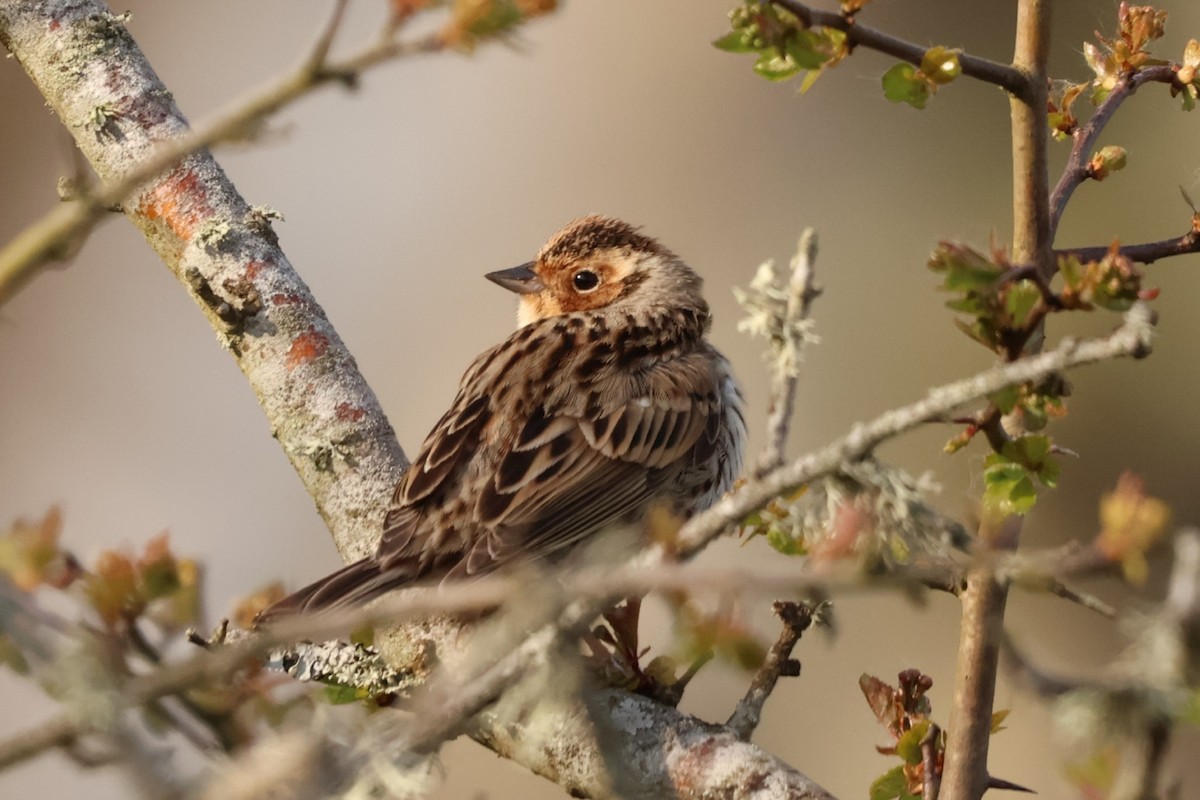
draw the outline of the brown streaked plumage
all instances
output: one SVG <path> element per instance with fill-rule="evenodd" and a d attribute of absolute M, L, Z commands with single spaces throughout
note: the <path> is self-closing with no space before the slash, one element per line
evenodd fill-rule
<path fill-rule="evenodd" d="M 726 359 L 704 339 L 711 321 L 698 276 L 670 251 L 625 222 L 588 215 L 558 231 L 530 263 L 487 276 L 519 295 L 518 330 L 502 343 L 482 353 L 466 371 L 451 407 L 434 427 L 394 493 L 376 555 L 348 566 L 275 604 L 260 617 L 361 604 L 391 589 L 425 578 L 445 579 L 481 574 L 520 559 L 554 558 L 607 527 L 637 519 L 651 504 L 664 503 L 685 516 L 707 507 L 732 485 L 741 468 L 745 431 L 739 392 Z"/>

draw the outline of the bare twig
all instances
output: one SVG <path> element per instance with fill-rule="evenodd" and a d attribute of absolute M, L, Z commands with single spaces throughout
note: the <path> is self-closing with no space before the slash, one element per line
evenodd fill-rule
<path fill-rule="evenodd" d="M 782 621 L 783 628 L 778 639 L 769 650 L 763 663 L 756 673 L 747 691 L 726 723 L 727 727 L 741 740 L 749 741 L 760 720 L 763 707 L 781 676 L 794 677 L 800 675 L 800 662 L 791 658 L 792 651 L 804 632 L 812 624 L 812 610 L 804 603 L 776 601 L 773 606 L 776 614 Z"/>
<path fill-rule="evenodd" d="M 855 17 L 813 8 L 795 0 L 773 0 L 774 4 L 797 16 L 806 26 L 824 26 L 847 33 L 847 40 L 852 47 L 861 46 L 895 57 L 919 67 L 927 50 L 921 46 L 858 23 Z M 1029 89 L 1028 77 L 1014 67 L 960 52 L 958 58 L 964 75 L 1002 87 L 1011 94 L 1018 97 L 1025 97 Z"/>
<path fill-rule="evenodd" d="M 815 282 L 815 262 L 817 251 L 817 238 L 813 229 L 808 228 L 802 233 L 792 265 L 792 272 L 786 287 L 786 303 L 781 320 L 781 340 L 772 360 L 772 384 L 767 423 L 767 441 L 756 471 L 760 476 L 784 463 L 790 423 L 793 414 L 799 373 L 798 362 L 805 338 L 812 303 L 821 293 Z"/>
<path fill-rule="evenodd" d="M 1052 243 L 1070 197 L 1078 186 L 1092 176 L 1088 164 L 1092 151 L 1105 127 L 1122 103 L 1142 85 L 1149 82 L 1173 83 L 1177 81 L 1177 67 L 1170 65 L 1162 65 L 1142 68 L 1132 72 L 1125 72 L 1118 79 L 1115 86 L 1098 106 L 1084 125 L 1076 127 L 1072 134 L 1072 146 L 1068 161 L 1050 199 L 1050 223 L 1049 236 Z"/>
<path fill-rule="evenodd" d="M 1119 253 L 1137 263 L 1149 264 L 1161 259 L 1200 252 L 1200 227 L 1194 220 L 1192 229 L 1183 235 L 1178 237 L 1159 241 L 1119 246 Z M 1084 263 L 1104 258 L 1112 249 L 1107 246 L 1091 246 L 1086 247 L 1059 249 L 1055 251 L 1056 255 L 1065 256 L 1074 256 Z"/>
<path fill-rule="evenodd" d="M 941 786 L 941 766 L 938 762 L 937 742 L 941 734 L 941 729 L 937 724 L 930 721 L 927 731 L 920 741 L 920 746 L 922 757 L 923 784 L 922 791 L 922 800 L 938 800 Z"/>

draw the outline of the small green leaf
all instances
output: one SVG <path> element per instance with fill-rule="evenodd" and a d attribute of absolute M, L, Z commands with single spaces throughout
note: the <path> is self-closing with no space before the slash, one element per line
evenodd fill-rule
<path fill-rule="evenodd" d="M 929 86 L 923 75 L 918 75 L 916 69 L 910 64 L 901 62 L 895 65 L 882 76 L 882 85 L 886 99 L 894 103 L 906 103 L 915 108 L 923 109 L 930 95 Z"/>
<path fill-rule="evenodd" d="M 922 759 L 921 742 L 929 728 L 928 720 L 914 723 L 912 727 L 902 735 L 897 742 L 896 752 L 906 763 L 914 765 L 920 763 Z"/>
<path fill-rule="evenodd" d="M 992 403 L 1000 410 L 1002 414 L 1009 414 L 1014 410 L 1020 398 L 1021 392 L 1020 386 L 1014 385 L 1001 390 L 988 396 Z"/>
<path fill-rule="evenodd" d="M 752 28 L 744 28 L 731 31 L 712 43 L 717 48 L 727 52 L 738 53 L 756 52 L 761 48 L 756 45 L 756 31 Z"/>
<path fill-rule="evenodd" d="M 773 49 L 763 53 L 753 66 L 755 72 L 770 81 L 777 82 L 786 80 L 801 71 L 802 67 L 798 65 L 790 55 L 782 55 Z"/>
<path fill-rule="evenodd" d="M 1036 284 L 1029 280 L 1021 280 L 1008 287 L 1005 299 L 1005 307 L 1012 320 L 1014 327 L 1025 328 L 1029 322 L 1031 313 L 1037 305 L 1041 298 L 1041 293 Z"/>
<path fill-rule="evenodd" d="M 1030 478 L 1024 467 L 1006 460 L 996 454 L 992 454 L 988 459 L 989 465 L 984 472 L 985 489 L 983 495 L 983 502 L 986 507 L 1006 515 L 1027 513 L 1037 501 L 1036 491 Z"/>
<path fill-rule="evenodd" d="M 334 684 L 325 684 L 324 689 L 327 701 L 333 705 L 350 704 L 366 697 L 359 689 L 353 686 Z"/>
<path fill-rule="evenodd" d="M 993 712 L 991 720 L 990 733 L 995 734 L 1005 729 L 1003 723 L 1009 714 L 1009 710 L 1008 709 Z"/>
<path fill-rule="evenodd" d="M 824 37 L 809 29 L 804 29 L 796 32 L 788 41 L 786 47 L 786 52 L 800 68 L 808 70 L 816 70 L 821 68 L 829 58 Z"/>
<path fill-rule="evenodd" d="M 808 551 L 802 542 L 796 539 L 776 525 L 771 525 L 767 531 L 766 538 L 768 543 L 772 548 L 785 555 L 804 555 Z"/>
<path fill-rule="evenodd" d="M 908 796 L 907 787 L 907 782 L 902 765 L 894 768 L 883 774 L 872 783 L 869 790 L 870 800 L 897 800 Z"/>

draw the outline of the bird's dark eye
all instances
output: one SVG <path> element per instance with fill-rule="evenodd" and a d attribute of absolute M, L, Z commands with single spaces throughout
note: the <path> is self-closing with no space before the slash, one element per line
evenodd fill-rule
<path fill-rule="evenodd" d="M 600 280 L 597 274 L 589 270 L 581 270 L 573 275 L 573 283 L 576 290 L 580 292 L 588 292 L 596 288 L 599 284 Z"/>

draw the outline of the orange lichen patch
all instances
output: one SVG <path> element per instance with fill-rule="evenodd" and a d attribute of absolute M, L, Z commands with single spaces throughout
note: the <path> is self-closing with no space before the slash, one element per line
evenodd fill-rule
<path fill-rule="evenodd" d="M 311 329 L 293 340 L 286 359 L 286 366 L 290 369 L 309 362 L 319 357 L 325 353 L 329 345 L 328 339 L 322 334 Z"/>
<path fill-rule="evenodd" d="M 366 412 L 362 409 L 347 402 L 343 402 L 338 404 L 335 409 L 335 415 L 338 420 L 356 422 L 360 420 L 364 417 Z"/>
<path fill-rule="evenodd" d="M 247 265 L 245 271 L 245 277 L 249 280 L 253 280 L 258 277 L 259 273 L 265 268 L 273 266 L 271 262 L 262 260 L 251 260 Z"/>
<path fill-rule="evenodd" d="M 297 294 L 275 293 L 271 298 L 272 305 L 279 306 L 298 304 L 303 302 L 304 298 Z"/>
<path fill-rule="evenodd" d="M 191 169 L 176 168 L 142 196 L 138 209 L 139 213 L 151 220 L 163 220 L 176 236 L 185 241 L 189 241 L 197 228 L 214 213 L 207 200 L 207 195 L 200 177 Z"/>

